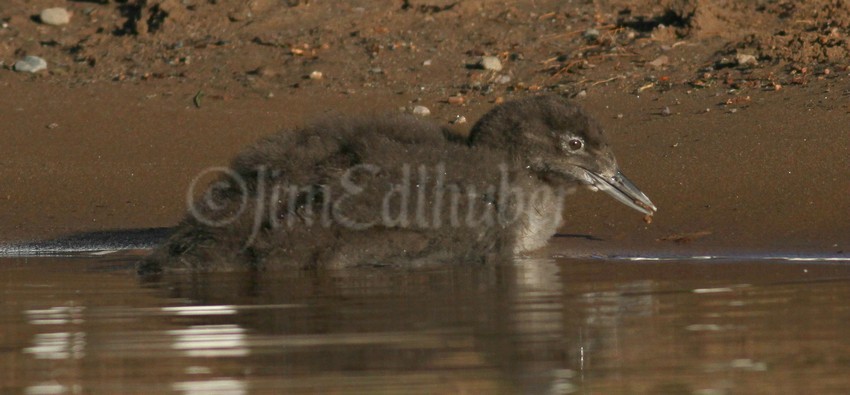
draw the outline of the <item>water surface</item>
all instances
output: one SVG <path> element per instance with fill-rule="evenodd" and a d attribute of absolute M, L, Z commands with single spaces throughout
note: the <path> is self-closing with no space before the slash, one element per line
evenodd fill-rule
<path fill-rule="evenodd" d="M 850 264 L 838 262 L 729 261 L 645 262 L 591 260 L 531 259 L 500 266 L 449 266 L 411 270 L 363 269 L 324 272 L 306 271 L 177 276 L 152 283 L 141 282 L 130 270 L 131 258 L 5 258 L 0 262 L 0 392 L 37 394 L 116 393 L 234 394 L 263 393 L 387 393 L 676 394 L 845 393 L 850 375 Z"/>

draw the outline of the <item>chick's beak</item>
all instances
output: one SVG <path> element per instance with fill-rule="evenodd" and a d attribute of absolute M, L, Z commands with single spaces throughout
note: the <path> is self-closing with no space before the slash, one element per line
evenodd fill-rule
<path fill-rule="evenodd" d="M 585 169 L 591 181 L 592 186 L 607 193 L 622 203 L 646 215 L 653 215 L 657 208 L 644 193 L 639 190 L 629 179 L 618 170 L 613 176 L 605 176 L 589 170 Z"/>

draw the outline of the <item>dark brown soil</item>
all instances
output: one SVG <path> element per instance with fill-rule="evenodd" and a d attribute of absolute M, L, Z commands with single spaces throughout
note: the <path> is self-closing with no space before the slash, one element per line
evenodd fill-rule
<path fill-rule="evenodd" d="M 5 142 L 0 149 L 0 240 L 49 237 L 73 231 L 174 225 L 185 209 L 187 185 L 204 167 L 223 164 L 246 143 L 285 127 L 292 127 L 329 112 L 357 113 L 409 110 L 416 104 L 430 108 L 434 122 L 448 123 L 461 115 L 472 121 L 499 100 L 551 91 L 575 97 L 610 130 L 622 168 L 658 205 L 659 213 L 651 224 L 605 196 L 582 193 L 572 199 L 566 234 L 586 234 L 642 248 L 808 249 L 835 253 L 850 247 L 847 123 L 850 111 L 848 73 L 850 7 L 842 1 L 649 1 L 636 5 L 620 0 L 569 3 L 555 0 L 494 1 L 486 0 L 326 1 L 234 0 L 24 1 L 0 1 L 0 137 Z M 60 5 L 74 13 L 68 26 L 49 26 L 38 22 L 41 9 Z M 29 54 L 47 59 L 48 70 L 33 74 L 12 71 L 13 63 Z M 482 55 L 498 56 L 504 68 L 499 72 L 475 67 Z"/>

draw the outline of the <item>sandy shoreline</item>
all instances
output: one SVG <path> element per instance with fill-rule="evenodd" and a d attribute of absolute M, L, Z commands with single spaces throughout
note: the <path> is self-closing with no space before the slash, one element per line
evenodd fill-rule
<path fill-rule="evenodd" d="M 586 234 L 654 249 L 670 244 L 656 239 L 694 236 L 690 246 L 716 246 L 747 249 L 794 248 L 841 251 L 850 237 L 846 215 L 850 210 L 844 176 L 848 167 L 845 111 L 814 101 L 806 91 L 755 96 L 750 106 L 733 114 L 716 109 L 717 98 L 703 94 L 685 95 L 670 117 L 652 114 L 669 101 L 671 95 L 644 95 L 639 99 L 631 96 L 594 94 L 583 103 L 608 129 L 623 171 L 646 191 L 660 209 L 651 226 L 641 222 L 639 216 L 605 196 L 582 191 L 568 199 L 566 234 Z M 12 121 L 2 132 L 5 142 L 3 185 L 16 185 L 4 194 L 0 238 L 10 240 L 52 237 L 72 232 L 122 228 L 170 226 L 182 217 L 188 183 L 206 167 L 226 164 L 233 153 L 257 137 L 305 122 L 343 104 L 343 112 L 379 111 L 392 108 L 391 97 L 366 104 L 357 99 L 313 98 L 306 102 L 297 97 L 274 99 L 250 98 L 196 108 L 187 104 L 187 93 L 148 99 L 149 88 L 100 84 L 73 90 L 47 85 L 39 92 L 39 83 L 17 83 L 9 87 L 26 95 L 15 97 L 15 103 L 1 103 L 0 117 Z M 778 108 L 807 109 L 798 116 L 776 116 Z M 467 113 L 481 113 L 492 105 L 484 103 Z M 48 97 L 63 97 L 59 102 Z"/>
<path fill-rule="evenodd" d="M 300 79 L 305 70 L 324 66 L 327 75 L 342 75 L 349 66 L 365 72 L 380 66 L 368 58 L 352 57 L 351 64 L 284 61 L 273 76 L 249 85 L 237 79 L 204 82 L 205 73 L 217 76 L 203 60 L 190 76 L 117 81 L 101 80 L 81 82 L 86 70 L 71 69 L 37 77 L 0 69 L 0 139 L 5 142 L 0 149 L 0 186 L 0 240 L 7 241 L 54 237 L 80 231 L 171 226 L 184 214 L 186 189 L 193 177 L 209 166 L 225 165 L 233 154 L 257 138 L 331 113 L 381 113 L 421 103 L 431 109 L 434 122 L 445 123 L 461 114 L 473 122 L 500 96 L 508 99 L 537 93 L 532 81 L 551 82 L 541 90 L 555 90 L 558 85 L 531 62 L 504 60 L 515 82 L 529 80 L 529 84 L 500 87 L 493 95 L 467 89 L 463 106 L 447 104 L 446 97 L 465 91 L 458 80 L 479 78 L 460 63 L 419 72 L 418 79 L 403 84 L 404 75 L 371 84 L 355 78 L 318 82 Z M 583 86 L 587 93 L 576 99 L 607 128 L 622 169 L 660 208 L 652 224 L 606 196 L 582 192 L 568 200 L 566 234 L 590 235 L 606 240 L 598 249 L 671 250 L 725 249 L 842 252 L 850 249 L 850 193 L 846 170 L 850 167 L 847 127 L 848 118 L 847 73 L 843 68 L 780 90 L 720 84 L 699 89 L 677 76 L 697 75 L 705 52 L 682 45 L 668 51 L 672 59 L 694 56 L 676 67 L 637 72 L 622 78 L 604 78 L 621 75 L 622 61 L 566 74 L 567 94 L 575 95 Z M 415 66 L 435 54 L 408 49 L 399 59 L 383 63 L 381 72 Z M 378 19 L 393 32 L 415 25 L 410 14 L 387 14 Z M 650 40 L 635 49 L 647 62 L 657 57 L 646 45 L 668 45 L 663 39 Z M 332 12 L 322 4 L 294 10 L 297 15 Z M 167 30 L 138 39 L 153 43 L 180 32 Z M 579 14 L 570 17 L 584 22 L 571 28 L 577 32 L 594 24 Z M 697 36 L 677 39 L 709 44 L 718 38 Z M 475 46 L 458 36 L 446 48 Z M 653 88 L 640 91 L 649 73 L 655 77 Z M 671 75 L 669 88 L 657 89 L 663 75 Z M 199 109 L 192 100 L 199 91 L 206 92 Z M 447 18 L 434 13 L 435 23 L 451 24 Z M 15 10 L 9 6 L 0 9 L 0 17 Z M 8 66 L 12 54 L 0 51 Z M 125 46 L 132 37 L 123 36 L 119 44 Z M 537 37 L 520 36 L 535 45 Z M 252 51 L 281 49 L 260 46 Z M 798 74 L 781 74 L 786 81 Z M 485 6 L 490 16 L 496 5 Z M 465 8 L 451 12 L 472 12 Z"/>

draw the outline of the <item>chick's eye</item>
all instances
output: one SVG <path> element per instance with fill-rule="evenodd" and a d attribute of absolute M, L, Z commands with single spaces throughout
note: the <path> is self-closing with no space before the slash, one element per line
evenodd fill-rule
<path fill-rule="evenodd" d="M 569 148 L 574 151 L 581 149 L 583 145 L 582 141 L 577 139 L 570 139 L 568 143 Z"/>

